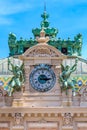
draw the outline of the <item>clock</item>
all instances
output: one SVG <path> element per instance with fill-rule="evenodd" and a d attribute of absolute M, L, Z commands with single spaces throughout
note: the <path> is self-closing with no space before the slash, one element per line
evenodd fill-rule
<path fill-rule="evenodd" d="M 38 64 L 40 65 L 36 65 L 30 74 L 29 78 L 31 86 L 36 90 L 40 92 L 45 92 L 49 90 L 54 87 L 56 81 L 56 77 L 55 74 L 51 68 L 51 65 L 43 64 Z"/>

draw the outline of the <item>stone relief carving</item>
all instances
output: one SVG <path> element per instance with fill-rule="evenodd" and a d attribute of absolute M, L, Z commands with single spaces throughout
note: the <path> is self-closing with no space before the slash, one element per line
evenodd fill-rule
<path fill-rule="evenodd" d="M 23 118 L 21 113 L 15 113 L 14 116 L 14 125 L 17 126 L 23 125 Z"/>
<path fill-rule="evenodd" d="M 63 119 L 63 125 L 66 126 L 71 126 L 72 124 L 72 118 L 71 113 L 65 113 Z"/>
<path fill-rule="evenodd" d="M 30 57 L 39 57 L 37 56 L 42 57 L 46 57 L 44 56 L 48 57 L 50 56 L 51 57 L 58 57 L 60 56 L 56 54 L 55 51 L 54 51 L 49 48 L 45 47 L 41 46 L 43 47 L 38 47 L 32 51 L 28 54 L 25 56 Z"/>

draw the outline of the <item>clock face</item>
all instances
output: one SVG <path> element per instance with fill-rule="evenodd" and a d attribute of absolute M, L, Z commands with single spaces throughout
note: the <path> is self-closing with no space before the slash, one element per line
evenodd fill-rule
<path fill-rule="evenodd" d="M 30 80 L 29 78 L 31 86 L 36 90 L 40 92 L 45 92 L 49 90 L 54 86 L 56 81 L 56 77 L 55 74 L 51 68 L 51 66 L 49 65 L 44 64 L 40 64 L 36 66 L 35 67 L 31 73 L 30 76 Z"/>

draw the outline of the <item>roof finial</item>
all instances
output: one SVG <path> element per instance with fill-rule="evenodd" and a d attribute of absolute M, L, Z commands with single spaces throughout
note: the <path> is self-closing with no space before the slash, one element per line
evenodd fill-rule
<path fill-rule="evenodd" d="M 44 12 L 46 12 L 46 1 L 44 1 Z"/>
<path fill-rule="evenodd" d="M 45 32 L 43 27 L 42 30 L 40 32 L 40 36 L 41 37 L 37 38 L 38 43 L 45 43 L 45 44 L 49 41 L 49 37 L 47 35 L 45 38 Z"/>

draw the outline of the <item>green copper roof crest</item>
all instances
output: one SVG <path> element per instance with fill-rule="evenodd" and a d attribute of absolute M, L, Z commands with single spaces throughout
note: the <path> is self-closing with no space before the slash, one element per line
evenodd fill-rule
<path fill-rule="evenodd" d="M 46 9 L 44 9 L 44 11 L 42 15 L 41 16 L 43 19 L 41 23 L 41 28 L 38 28 L 32 29 L 32 33 L 33 33 L 35 38 L 37 37 L 35 36 L 40 36 L 40 32 L 43 27 L 44 29 L 47 37 L 48 36 L 51 38 L 56 38 L 58 31 L 58 29 L 54 28 L 50 28 L 49 25 L 50 24 L 47 19 L 48 19 L 49 15 L 49 14 L 46 13 Z"/>
<path fill-rule="evenodd" d="M 62 52 L 63 54 L 71 56 L 72 55 L 74 55 L 81 56 L 82 42 L 83 38 L 82 40 L 82 35 L 80 34 L 76 35 L 72 41 L 69 37 L 67 40 L 59 38 L 57 38 L 58 29 L 50 27 L 49 28 L 49 24 L 48 20 L 49 16 L 46 12 L 46 7 L 44 7 L 44 10 L 42 15 L 40 16 L 43 18 L 41 23 L 41 27 L 39 28 L 32 29 L 32 32 L 34 36 L 34 38 L 31 38 L 28 40 L 20 38 L 20 40 L 16 40 L 16 36 L 12 33 L 10 33 L 8 39 L 8 43 L 10 52 L 9 56 L 10 54 L 10 56 L 19 55 L 23 53 L 29 48 L 37 44 L 38 44 L 36 39 L 38 38 L 36 37 L 40 37 L 40 33 L 42 29 L 43 28 L 45 32 L 45 36 L 49 36 L 50 40 L 47 42 L 48 44 L 53 46 Z"/>

